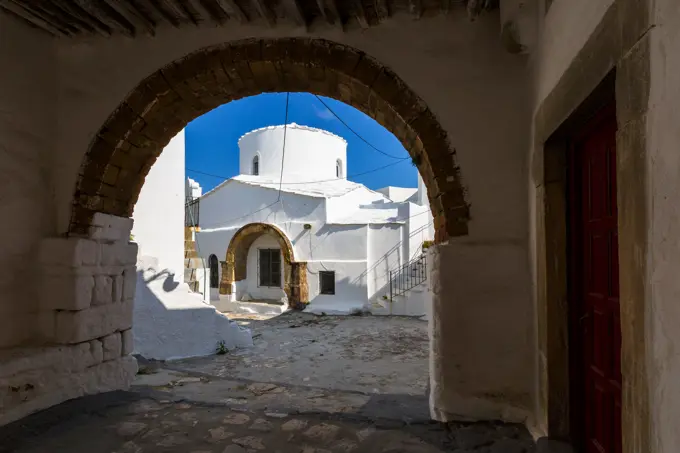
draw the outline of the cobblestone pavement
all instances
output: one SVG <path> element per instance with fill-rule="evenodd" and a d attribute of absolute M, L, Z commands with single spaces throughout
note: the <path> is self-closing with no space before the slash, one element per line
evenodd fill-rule
<path fill-rule="evenodd" d="M 523 426 L 496 423 L 456 424 L 443 425 L 429 420 L 426 391 L 416 386 L 410 393 L 397 392 L 403 385 L 361 386 L 361 369 L 354 376 L 346 371 L 350 383 L 320 386 L 300 379 L 282 383 L 252 379 L 256 374 L 230 373 L 222 367 L 232 362 L 238 368 L 240 359 L 224 356 L 169 363 L 142 363 L 141 373 L 131 391 L 98 395 L 68 402 L 0 429 L 0 452 L 33 453 L 256 453 L 260 452 L 285 453 L 529 453 L 534 451 L 534 444 Z M 360 344 L 350 361 L 361 355 L 366 360 L 386 360 L 382 367 L 390 363 L 390 351 L 370 352 L 371 340 L 360 336 L 356 338 Z M 326 324 L 324 351 L 344 351 L 347 346 L 343 333 L 334 338 L 330 324 Z M 247 357 L 255 369 L 264 370 L 272 357 L 263 353 L 258 363 L 256 346 Z M 298 365 L 273 374 L 261 373 L 264 378 L 282 377 L 305 368 Z M 286 326 L 287 318 L 275 321 L 288 331 L 303 328 L 303 317 L 294 319 L 295 329 Z M 385 328 L 405 329 L 409 321 L 399 322 Z M 351 327 L 342 325 L 338 332 L 357 333 Z M 365 321 L 350 320 L 349 323 L 360 329 Z M 390 376 L 395 370 L 387 367 L 381 375 Z M 272 340 L 264 330 L 256 329 L 265 336 L 264 343 Z M 339 318 L 331 321 L 336 327 L 345 321 Z M 300 352 L 302 342 L 290 342 Z M 310 360 L 315 354 L 308 351 L 303 354 Z M 325 372 L 331 373 L 338 368 L 334 366 Z M 260 352 L 269 349 L 260 345 Z M 391 322 L 385 318 L 376 322 Z"/>

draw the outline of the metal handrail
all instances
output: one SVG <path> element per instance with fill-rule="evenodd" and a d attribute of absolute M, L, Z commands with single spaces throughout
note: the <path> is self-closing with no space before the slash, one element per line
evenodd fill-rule
<path fill-rule="evenodd" d="M 395 297 L 403 294 L 409 290 L 417 286 L 426 281 L 427 277 L 427 265 L 426 254 L 422 255 L 401 266 L 397 271 L 390 271 L 390 302 Z"/>

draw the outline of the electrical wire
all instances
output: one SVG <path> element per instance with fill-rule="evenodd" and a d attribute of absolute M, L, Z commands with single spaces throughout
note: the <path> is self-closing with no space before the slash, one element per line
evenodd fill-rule
<path fill-rule="evenodd" d="M 284 122 L 283 141 L 282 158 L 280 174 L 279 182 L 279 186 L 278 201 L 280 201 L 281 197 L 282 180 L 285 160 L 285 150 L 287 130 L 288 120 L 289 104 L 289 100 L 290 94 L 288 91 L 286 94 L 285 121 Z"/>
<path fill-rule="evenodd" d="M 399 164 L 405 161 L 401 160 L 389 164 L 366 171 L 348 175 L 345 179 L 361 176 L 383 170 Z M 279 184 L 282 185 L 292 185 L 309 184 L 316 183 L 337 181 L 340 178 L 333 178 L 335 179 L 316 180 L 306 181 L 286 182 L 280 181 Z M 205 172 L 189 168 L 186 168 L 186 171 L 211 177 L 218 178 L 224 180 L 232 179 L 231 177 L 227 177 L 223 175 Z"/>
<path fill-rule="evenodd" d="M 385 152 L 379 149 L 365 139 L 345 122 L 339 115 L 335 112 L 317 95 L 313 94 L 320 103 L 339 121 L 349 130 L 356 136 L 366 144 L 373 149 L 379 153 L 391 158 L 395 159 L 404 160 L 409 159 L 409 157 L 398 157 Z"/>

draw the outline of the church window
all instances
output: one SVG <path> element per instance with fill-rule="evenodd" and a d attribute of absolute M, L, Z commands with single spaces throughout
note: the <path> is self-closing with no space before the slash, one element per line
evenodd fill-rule
<path fill-rule="evenodd" d="M 336 162 L 336 177 L 338 178 L 342 178 L 343 176 L 342 162 L 339 158 Z"/>
<path fill-rule="evenodd" d="M 279 249 L 259 249 L 259 263 L 258 267 L 259 273 L 259 286 L 264 287 L 281 287 L 281 257 Z"/>
<path fill-rule="evenodd" d="M 209 258 L 210 276 L 210 288 L 219 288 L 219 261 L 215 254 L 211 254 Z"/>
<path fill-rule="evenodd" d="M 320 294 L 329 295 L 335 295 L 335 271 L 319 271 L 320 285 Z"/>
<path fill-rule="evenodd" d="M 255 175 L 259 175 L 259 156 L 255 156 L 253 159 L 252 164 L 252 174 Z"/>

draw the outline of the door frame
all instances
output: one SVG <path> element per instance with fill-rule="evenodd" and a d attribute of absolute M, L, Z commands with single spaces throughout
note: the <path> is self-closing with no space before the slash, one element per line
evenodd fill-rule
<path fill-rule="evenodd" d="M 576 252 L 572 246 L 576 242 L 573 214 L 578 201 L 569 196 L 573 181 L 569 180 L 575 160 L 574 150 L 575 142 L 611 115 L 616 115 L 616 103 L 615 94 L 616 72 L 612 70 L 578 108 L 568 117 L 543 146 L 543 185 L 539 188 L 540 208 L 537 230 L 544 235 L 539 246 L 539 300 L 545 300 L 546 304 L 538 306 L 539 344 L 545 344 L 546 375 L 541 386 L 543 391 L 539 398 L 544 398 L 547 411 L 547 429 L 549 437 L 575 444 L 579 443 L 577 417 L 579 401 L 573 395 L 580 390 L 574 387 L 574 377 L 578 375 L 578 362 L 573 355 L 577 352 L 571 344 L 571 334 L 575 320 L 571 304 L 580 279 L 577 272 L 573 278 L 571 268 Z"/>
<path fill-rule="evenodd" d="M 536 360 L 537 380 L 535 402 L 536 419 L 532 424 L 537 436 L 568 441 L 570 436 L 569 407 L 569 369 L 567 336 L 566 205 L 565 190 L 567 145 L 560 133 L 585 112 L 591 114 L 596 110 L 591 101 L 604 80 L 610 79 L 606 97 L 616 100 L 617 131 L 617 197 L 618 201 L 620 293 L 622 344 L 621 369 L 624 389 L 622 403 L 623 453 L 655 452 L 652 431 L 652 408 L 649 391 L 648 336 L 649 279 L 648 275 L 649 179 L 648 111 L 652 81 L 653 17 L 651 0 L 614 0 L 556 82 L 534 107 L 531 163 L 535 232 L 536 324 Z"/>

